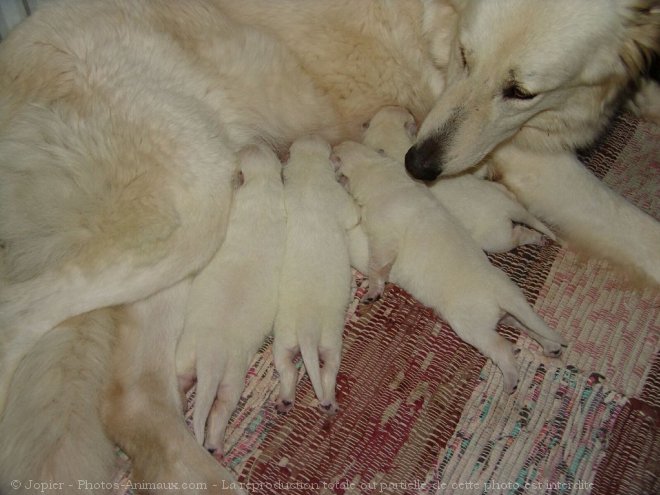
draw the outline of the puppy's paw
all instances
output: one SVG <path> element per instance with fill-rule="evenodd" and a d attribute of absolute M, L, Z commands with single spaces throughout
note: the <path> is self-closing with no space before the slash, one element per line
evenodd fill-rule
<path fill-rule="evenodd" d="M 372 304 L 382 297 L 383 291 L 381 290 L 373 289 L 375 290 L 369 289 L 369 291 L 361 298 L 360 302 L 363 304 Z"/>
<path fill-rule="evenodd" d="M 223 460 L 224 452 L 223 454 L 223 449 L 222 447 L 218 448 L 212 447 L 208 447 L 204 446 L 209 453 L 213 457 L 220 462 Z"/>
<path fill-rule="evenodd" d="M 504 391 L 509 394 L 513 394 L 517 390 L 518 382 L 518 374 L 510 372 L 503 372 L 503 379 Z"/>
<path fill-rule="evenodd" d="M 549 342 L 543 346 L 543 354 L 548 357 L 556 358 L 560 357 L 563 351 L 561 343 Z"/>
<path fill-rule="evenodd" d="M 335 401 L 326 401 L 328 402 L 323 402 L 319 404 L 319 410 L 324 413 L 330 415 L 334 415 L 339 411 L 339 407 Z"/>
<path fill-rule="evenodd" d="M 287 413 L 293 408 L 294 402 L 290 400 L 286 399 L 279 399 L 277 402 L 276 406 L 275 406 L 278 413 L 285 414 Z"/>

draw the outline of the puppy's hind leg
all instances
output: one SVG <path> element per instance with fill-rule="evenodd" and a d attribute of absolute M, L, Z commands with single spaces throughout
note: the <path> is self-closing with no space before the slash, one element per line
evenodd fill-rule
<path fill-rule="evenodd" d="M 396 257 L 396 251 L 393 246 L 389 246 L 389 242 L 369 242 L 369 252 L 368 273 L 369 289 L 360 302 L 369 304 L 374 302 L 381 297 L 384 291 L 385 284 L 389 278 L 390 272 Z"/>
<path fill-rule="evenodd" d="M 198 445 L 187 429 L 182 414 L 176 375 L 175 352 L 177 341 L 182 329 L 189 282 L 184 281 L 151 297 L 122 309 L 122 320 L 119 325 L 117 343 L 112 356 L 112 378 L 103 402 L 102 415 L 107 434 L 129 455 L 133 463 L 133 481 L 137 483 L 172 483 L 179 483 L 194 480 L 206 485 L 206 489 L 192 489 L 187 492 L 192 494 L 213 493 L 241 493 L 228 488 L 233 482 L 233 477 Z M 165 488 L 151 492 L 164 495 L 169 491 Z"/>
<path fill-rule="evenodd" d="M 336 400 L 336 382 L 341 360 L 342 344 L 342 331 L 335 328 L 323 334 L 319 350 L 320 357 L 323 361 L 323 366 L 321 369 L 321 377 L 323 392 L 323 396 L 319 398 L 320 402 L 319 407 L 321 411 L 330 414 L 335 414 L 340 410 Z"/>
<path fill-rule="evenodd" d="M 515 360 L 512 344 L 497 333 L 495 329 L 499 316 L 499 309 L 481 306 L 476 310 L 469 312 L 464 308 L 454 314 L 443 314 L 448 323 L 460 338 L 474 347 L 487 357 L 491 359 L 500 369 L 503 375 L 503 382 L 504 390 L 510 394 L 516 390 L 519 373 L 518 366 Z"/>
<path fill-rule="evenodd" d="M 567 341 L 560 335 L 546 324 L 540 316 L 538 316 L 527 302 L 523 294 L 513 283 L 507 279 L 508 289 L 503 289 L 497 293 L 500 298 L 500 308 L 512 317 L 505 317 L 502 321 L 530 334 L 536 340 L 542 345 L 544 354 L 550 357 L 559 357 L 562 352 L 562 346 L 567 345 Z"/>
<path fill-rule="evenodd" d="M 537 245 L 544 245 L 544 239 L 543 235 L 535 230 L 529 228 L 522 225 L 513 225 L 511 233 L 512 243 L 514 247 L 530 244 Z"/>
<path fill-rule="evenodd" d="M 218 459 L 223 453 L 224 440 L 226 428 L 233 413 L 240 400 L 245 384 L 245 367 L 237 363 L 230 363 L 222 380 L 218 389 L 217 396 L 207 420 L 207 432 L 204 447 Z"/>
<path fill-rule="evenodd" d="M 276 406 L 277 411 L 281 413 L 285 413 L 292 409 L 295 399 L 295 391 L 297 383 L 298 372 L 293 362 L 298 350 L 298 346 L 288 346 L 281 341 L 276 334 L 273 344 L 273 358 L 275 367 L 279 375 L 280 381 L 280 390 L 278 400 Z"/>

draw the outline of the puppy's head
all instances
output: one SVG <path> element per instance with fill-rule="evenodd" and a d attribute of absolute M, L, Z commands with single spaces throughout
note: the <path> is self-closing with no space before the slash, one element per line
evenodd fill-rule
<path fill-rule="evenodd" d="M 240 187 L 258 177 L 266 177 L 279 178 L 281 173 L 281 164 L 275 152 L 265 144 L 255 144 L 246 146 L 239 151 L 238 156 L 239 165 L 237 175 L 235 178 L 235 187 Z"/>
<path fill-rule="evenodd" d="M 296 155 L 315 155 L 327 157 L 330 155 L 331 147 L 329 143 L 321 137 L 317 135 L 308 135 L 297 139 L 292 144 L 289 151 L 289 156 Z"/>
<path fill-rule="evenodd" d="M 451 50 L 445 90 L 421 126 L 416 143 L 405 156 L 406 167 L 414 178 L 433 181 L 439 174 L 455 174 L 476 165 L 497 146 L 507 143 L 540 152 L 576 148 L 590 143 L 602 129 L 613 111 L 622 91 L 647 70 L 660 43 L 660 8 L 656 0 L 452 0 L 459 13 L 457 32 Z"/>
<path fill-rule="evenodd" d="M 326 170 L 329 175 L 332 171 L 329 162 L 331 147 L 329 143 L 319 136 L 313 135 L 310 135 L 299 138 L 293 142 L 289 150 L 289 158 L 283 169 L 284 180 L 289 182 L 295 178 L 303 183 L 313 180 L 323 180 L 327 179 Z"/>
<path fill-rule="evenodd" d="M 404 108 L 396 106 L 387 106 L 379 110 L 365 126 L 363 137 L 363 143 L 374 150 L 380 151 L 402 163 L 407 151 L 414 142 L 417 132 L 417 126 L 413 115 Z"/>
<path fill-rule="evenodd" d="M 337 175 L 339 180 L 349 192 L 354 193 L 361 183 L 366 180 L 374 163 L 381 157 L 377 151 L 373 150 L 362 144 L 350 141 L 346 141 L 334 147 L 332 151 L 331 160 L 336 167 Z"/>

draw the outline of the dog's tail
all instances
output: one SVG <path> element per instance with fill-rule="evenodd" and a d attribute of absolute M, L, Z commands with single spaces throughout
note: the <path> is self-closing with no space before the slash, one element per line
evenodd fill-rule
<path fill-rule="evenodd" d="M 206 423 L 211 409 L 217 395 L 218 388 L 224 372 L 224 362 L 219 367 L 220 352 L 228 352 L 225 350 L 220 350 L 216 346 L 208 345 L 202 340 L 197 343 L 196 356 L 196 371 L 197 381 L 195 395 L 195 401 L 193 413 L 193 429 L 195 437 L 200 445 L 204 445 Z"/>
<path fill-rule="evenodd" d="M 5 410 L 0 423 L 0 494 L 34 493 L 34 489 L 27 486 L 31 482 L 53 482 L 58 484 L 55 489 L 83 494 L 111 493 L 113 478 L 117 468 L 114 444 L 105 435 L 99 410 L 108 370 L 115 325 L 112 310 L 106 309 L 69 319 L 42 337 L 22 361 L 14 375 Z"/>
<path fill-rule="evenodd" d="M 320 337 L 317 332 L 303 332 L 299 337 L 300 352 L 308 375 L 317 398 L 321 401 L 324 395 L 323 391 L 318 350 L 319 342 Z"/>

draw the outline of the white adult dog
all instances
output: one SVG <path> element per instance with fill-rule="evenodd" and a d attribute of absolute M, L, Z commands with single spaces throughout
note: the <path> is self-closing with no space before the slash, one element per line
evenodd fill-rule
<path fill-rule="evenodd" d="M 286 230 L 281 164 L 273 151 L 263 146 L 250 146 L 239 152 L 239 165 L 243 183 L 235 194 L 230 216 L 225 242 L 204 270 L 193 280 L 186 315 L 184 331 L 177 347 L 177 371 L 182 392 L 191 387 L 195 378 L 197 382 L 193 415 L 193 427 L 196 439 L 217 456 L 222 455 L 225 430 L 230 417 L 240 399 L 248 366 L 267 335 L 271 333 L 278 305 L 278 290 L 285 246 Z"/>
<path fill-rule="evenodd" d="M 656 0 L 626 1 L 583 1 L 560 0 L 551 2 L 518 0 L 490 1 L 457 1 L 453 2 L 459 11 L 458 34 L 452 39 L 450 60 L 447 69 L 447 86 L 420 128 L 418 141 L 406 156 L 406 167 L 413 177 L 429 181 L 435 180 L 440 174 L 455 174 L 478 165 L 490 154 L 495 172 L 531 213 L 557 227 L 559 236 L 573 245 L 606 258 L 658 287 L 660 283 L 660 225 L 651 217 L 643 214 L 606 188 L 582 167 L 570 150 L 590 144 L 607 123 L 622 95 L 622 90 L 635 83 L 660 48 L 660 6 Z"/>
<path fill-rule="evenodd" d="M 333 414 L 338 410 L 335 395 L 336 377 L 340 366 L 344 323 L 351 292 L 351 275 L 347 231 L 359 222 L 359 211 L 352 199 L 336 179 L 334 167 L 330 160 L 331 145 L 316 136 L 297 139 L 291 147 L 289 160 L 284 167 L 285 193 L 285 207 L 287 216 L 286 245 L 281 278 L 279 306 L 274 327 L 273 360 L 280 377 L 280 390 L 277 407 L 280 412 L 287 412 L 293 406 L 298 373 L 293 361 L 299 350 L 322 411 Z"/>
<path fill-rule="evenodd" d="M 555 236 L 549 229 L 516 201 L 503 185 L 465 173 L 459 176 L 443 178 L 430 185 L 429 189 L 436 198 L 468 231 L 472 237 L 483 250 L 491 253 L 508 251 L 525 244 L 541 244 L 545 242 L 542 233 L 554 240 Z M 416 136 L 416 128 L 414 117 L 406 110 L 400 107 L 388 106 L 380 110 L 370 121 L 364 133 L 363 143 L 376 150 L 380 150 L 403 165 L 406 153 L 413 143 Z M 531 226 L 534 230 L 521 225 L 514 225 L 514 222 Z"/>
<path fill-rule="evenodd" d="M 541 343 L 546 355 L 558 357 L 565 340 L 547 325 L 530 307 L 520 289 L 503 273 L 492 265 L 464 227 L 439 203 L 425 186 L 413 181 L 398 161 L 358 143 L 346 142 L 335 147 L 333 151 L 340 160 L 340 173 L 347 177 L 347 188 L 361 207 L 361 223 L 367 235 L 369 251 L 368 271 L 369 289 L 363 300 L 369 303 L 379 298 L 383 293 L 385 282 L 390 279 L 413 294 L 421 302 L 437 311 L 451 326 L 459 337 L 492 359 L 502 371 L 504 388 L 508 393 L 514 392 L 518 379 L 518 369 L 511 344 L 495 331 L 496 324 L 507 315 L 510 322 L 530 334 Z"/>
<path fill-rule="evenodd" d="M 619 97 L 640 79 L 658 46 L 658 13 L 655 0 L 510 0 L 308 1 L 232 0 L 67 0 L 48 2 L 0 44 L 0 240 L 3 270 L 0 297 L 0 407 L 21 407 L 21 393 L 6 393 L 15 367 L 40 337 L 67 318 L 116 304 L 112 356 L 93 370 L 107 378 L 108 387 L 98 391 L 105 434 L 133 458 L 135 478 L 205 481 L 219 487 L 229 476 L 188 434 L 181 416 L 174 357 L 189 287 L 185 281 L 209 263 L 223 239 L 231 198 L 237 151 L 254 140 L 265 140 L 281 151 L 302 134 L 319 133 L 332 142 L 360 138 L 360 125 L 385 104 L 406 106 L 423 125 L 409 163 L 412 173 L 425 176 L 435 158 L 446 173 L 472 166 L 491 151 L 507 184 L 534 214 L 556 226 L 568 241 L 589 243 L 597 256 L 618 260 L 658 282 L 659 225 L 589 177 L 568 150 L 593 140 L 615 108 Z M 37 429 L 58 413 L 71 414 L 71 409 L 47 403 L 48 394 L 35 394 L 31 414 L 3 416 L 1 445 L 8 445 L 18 420 L 31 421 Z M 38 449 L 50 453 L 39 466 L 32 463 L 32 479 L 70 480 L 51 460 L 60 457 L 62 444 L 37 442 L 23 453 Z M 83 451 L 65 457 L 70 466 L 85 466 L 75 479 L 110 479 L 106 464 L 81 461 L 98 458 Z M 13 391 L 43 386 L 22 372 L 11 384 Z M 24 462 L 16 457 L 0 466 L 0 491 L 12 478 L 12 464 Z M 64 420 L 61 435 L 75 442 L 86 430 Z M 52 377 L 48 387 L 65 389 L 64 377 Z M 78 325 L 98 326 L 91 316 Z"/>

